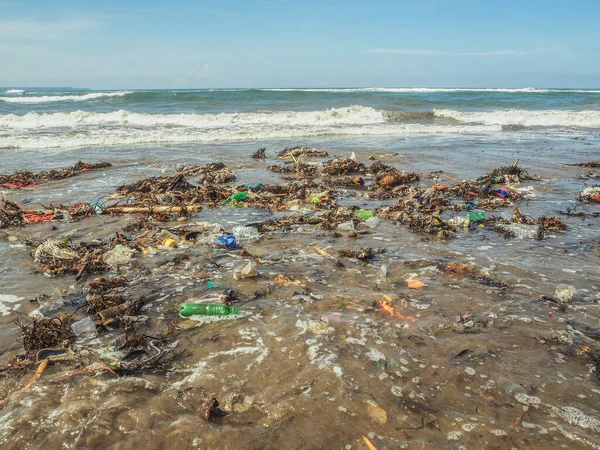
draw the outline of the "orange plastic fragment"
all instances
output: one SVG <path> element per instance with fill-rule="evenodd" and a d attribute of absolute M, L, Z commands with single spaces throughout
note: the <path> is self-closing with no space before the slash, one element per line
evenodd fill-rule
<path fill-rule="evenodd" d="M 45 214 L 22 214 L 23 220 L 26 224 L 32 223 L 36 223 L 52 221 L 54 218 L 54 214 L 52 213 L 49 213 Z"/>
<path fill-rule="evenodd" d="M 425 286 L 424 283 L 419 280 L 408 280 L 407 283 L 408 288 L 415 289 L 420 289 L 424 287 Z"/>
<path fill-rule="evenodd" d="M 368 446 L 369 450 L 377 450 L 377 449 L 370 441 L 367 437 L 363 436 L 363 439 L 366 445 Z"/>
<path fill-rule="evenodd" d="M 415 322 L 417 320 L 415 317 L 409 316 L 405 316 L 394 310 L 395 309 L 388 304 L 382 301 L 379 301 L 380 306 L 386 311 L 392 315 L 402 320 L 406 320 L 411 322 Z"/>

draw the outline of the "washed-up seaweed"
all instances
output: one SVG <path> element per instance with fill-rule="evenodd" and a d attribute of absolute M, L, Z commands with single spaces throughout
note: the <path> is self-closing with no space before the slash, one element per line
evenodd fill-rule
<path fill-rule="evenodd" d="M 412 172 L 410 173 L 402 172 L 395 170 L 391 170 L 393 171 L 380 172 L 375 176 L 375 180 L 379 188 L 386 190 L 393 188 L 400 185 L 406 185 L 420 181 L 420 176 L 416 173 Z"/>
<path fill-rule="evenodd" d="M 553 232 L 557 231 L 561 232 L 567 230 L 567 225 L 555 217 L 542 217 L 537 219 L 522 213 L 517 206 L 513 208 L 513 216 L 509 219 L 505 219 L 501 217 L 494 216 L 484 219 L 483 223 L 487 226 L 494 228 L 498 231 L 502 231 L 502 227 L 498 227 L 498 225 L 503 225 L 518 224 L 534 226 L 538 226 L 542 229 L 542 233 L 547 232 Z M 506 237 L 510 237 L 510 231 L 506 232 Z"/>
<path fill-rule="evenodd" d="M 466 263 L 455 261 L 437 264 L 438 270 L 450 275 L 461 276 L 465 276 L 470 278 L 481 284 L 491 287 L 502 289 L 506 288 L 507 284 L 502 281 L 495 278 L 486 270 L 482 269 L 471 263 Z"/>
<path fill-rule="evenodd" d="M 330 179 L 324 180 L 324 184 L 331 187 L 339 187 L 355 189 L 360 189 L 364 188 L 366 189 L 373 188 L 373 186 L 369 186 L 365 184 L 365 180 L 359 176 L 350 177 L 352 176 L 347 176 L 340 179 Z"/>
<path fill-rule="evenodd" d="M 596 162 L 592 161 L 592 162 L 579 163 L 573 164 L 568 164 L 566 165 L 573 166 L 588 168 L 600 168 L 600 162 Z"/>
<path fill-rule="evenodd" d="M 510 204 L 512 200 L 516 200 L 524 197 L 521 193 L 511 190 L 504 193 L 499 189 L 493 189 L 487 184 L 482 184 L 472 180 L 466 180 L 455 184 L 450 189 L 450 191 L 453 195 L 464 199 L 464 201 L 477 202 L 483 203 L 489 200 L 498 200 L 498 203 Z M 498 199 L 511 199 L 506 202 L 502 202 Z"/>
<path fill-rule="evenodd" d="M 23 224 L 23 212 L 21 208 L 15 203 L 4 199 L 2 202 L 2 208 L 0 208 L 0 228 L 12 226 L 17 226 Z"/>
<path fill-rule="evenodd" d="M 281 159 L 289 158 L 308 157 L 329 157 L 328 153 L 314 148 L 299 146 L 295 146 L 291 147 L 286 147 L 285 149 L 278 153 L 278 158 Z"/>
<path fill-rule="evenodd" d="M 323 163 L 323 167 L 321 171 L 321 175 L 328 176 L 334 176 L 356 174 L 365 174 L 367 171 L 366 166 L 362 163 L 356 161 L 356 160 L 348 158 L 334 158 Z"/>
<path fill-rule="evenodd" d="M 0 187 L 12 189 L 19 189 L 27 187 L 31 187 L 43 184 L 53 180 L 59 180 L 68 178 L 95 170 L 112 166 L 109 162 L 89 163 L 80 161 L 70 167 L 40 172 L 34 172 L 26 170 L 17 171 L 13 174 L 9 175 L 0 175 Z"/>
<path fill-rule="evenodd" d="M 205 185 L 215 183 L 221 184 L 233 181 L 237 178 L 235 174 L 231 169 L 225 167 L 219 170 L 211 171 L 207 173 L 201 178 L 200 182 Z"/>
<path fill-rule="evenodd" d="M 487 174 L 475 179 L 474 181 L 481 184 L 498 184 L 515 183 L 525 181 L 538 180 L 538 178 L 529 174 L 526 170 L 522 169 L 518 166 L 518 160 L 511 166 L 506 166 L 498 168 Z"/>
<path fill-rule="evenodd" d="M 195 165 L 183 166 L 177 169 L 177 172 L 185 176 L 189 176 L 205 174 L 212 172 L 221 170 L 226 168 L 225 164 L 221 162 L 217 162 L 215 163 L 210 163 L 203 166 Z"/>
<path fill-rule="evenodd" d="M 263 161 L 266 157 L 266 153 L 265 155 L 266 149 L 267 148 L 261 148 L 251 155 L 251 158 L 256 159 L 263 159 Z"/>
<path fill-rule="evenodd" d="M 50 276 L 54 276 L 74 274 L 79 278 L 85 273 L 102 273 L 108 270 L 110 266 L 105 261 L 102 256 L 110 250 L 113 250 L 117 245 L 121 245 L 138 250 L 142 250 L 137 243 L 131 242 L 121 235 L 117 234 L 117 237 L 108 242 L 95 242 L 81 243 L 77 245 L 71 244 L 64 240 L 59 240 L 47 239 L 37 246 L 32 256 L 41 271 Z"/>
<path fill-rule="evenodd" d="M 353 258 L 365 261 L 371 259 L 375 258 L 377 254 L 384 253 L 386 249 L 379 249 L 375 250 L 371 247 L 367 247 L 359 250 L 355 250 L 345 249 L 338 250 L 338 254 L 343 257 Z"/>
<path fill-rule="evenodd" d="M 277 165 L 272 165 L 267 167 L 267 170 L 278 173 L 287 174 L 295 174 L 299 175 L 304 178 L 313 178 L 318 175 L 318 170 L 315 164 L 308 163 L 304 163 L 299 160 L 296 160 L 295 164 Z"/>
<path fill-rule="evenodd" d="M 192 188 L 192 185 L 186 180 L 184 175 L 180 173 L 169 176 L 147 178 L 138 182 L 130 184 L 122 185 L 117 188 L 116 192 L 121 195 L 157 194 L 164 194 L 176 191 L 186 191 Z"/>
<path fill-rule="evenodd" d="M 94 314 L 101 313 L 100 318 L 104 321 L 111 319 L 116 315 L 117 311 L 111 310 L 111 308 L 117 308 L 128 302 L 124 292 L 127 285 L 127 279 L 124 277 L 117 277 L 105 278 L 101 277 L 96 280 L 90 282 L 86 292 L 86 300 L 85 309 L 88 314 Z M 129 310 L 130 303 L 127 308 L 118 311 L 120 315 L 133 312 Z"/>
<path fill-rule="evenodd" d="M 74 334 L 71 328 L 71 326 L 74 321 L 73 315 L 69 314 L 64 314 L 59 317 L 47 318 L 34 318 L 30 324 L 17 323 L 21 330 L 21 335 L 25 352 L 31 356 L 40 350 L 45 348 L 68 347 L 74 338 Z"/>

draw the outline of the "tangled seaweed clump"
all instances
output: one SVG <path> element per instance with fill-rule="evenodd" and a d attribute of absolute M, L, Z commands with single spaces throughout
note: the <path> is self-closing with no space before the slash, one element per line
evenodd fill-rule
<path fill-rule="evenodd" d="M 506 166 L 495 169 L 487 174 L 475 179 L 477 183 L 490 185 L 495 184 L 499 184 L 518 183 L 524 181 L 538 180 L 538 178 L 529 174 L 526 170 L 522 169 L 518 166 L 518 160 L 511 166 Z"/>
<path fill-rule="evenodd" d="M 279 159 L 305 157 L 327 157 L 330 155 L 326 152 L 313 148 L 301 146 L 293 146 L 291 147 L 287 147 L 283 150 L 278 153 L 278 157 Z"/>
<path fill-rule="evenodd" d="M 366 166 L 362 163 L 350 158 L 334 158 L 323 163 L 321 175 L 326 176 L 333 176 L 357 174 L 365 174 L 367 171 Z"/>
<path fill-rule="evenodd" d="M 92 171 L 113 166 L 109 162 L 90 163 L 79 161 L 70 167 L 40 172 L 34 172 L 26 170 L 17 171 L 13 174 L 9 175 L 0 175 L 0 186 L 9 189 L 19 189 L 41 185 L 54 180 L 60 180 L 68 178 Z"/>
<path fill-rule="evenodd" d="M 35 317 L 31 323 L 27 324 L 18 323 L 21 330 L 21 336 L 26 354 L 33 355 L 42 349 L 60 347 L 68 347 L 73 340 L 75 336 L 71 328 L 75 317 L 71 314 L 64 314 L 59 317 L 47 318 L 43 318 Z"/>

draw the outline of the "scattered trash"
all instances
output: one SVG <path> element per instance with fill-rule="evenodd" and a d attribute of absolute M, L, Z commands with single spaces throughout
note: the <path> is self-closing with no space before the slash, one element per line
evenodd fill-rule
<path fill-rule="evenodd" d="M 190 303 L 186 303 L 181 306 L 180 312 L 181 316 L 185 317 L 189 317 L 195 315 L 199 315 L 218 316 L 223 315 L 238 314 L 238 309 L 229 306 L 224 304 L 206 304 Z"/>
<path fill-rule="evenodd" d="M 570 285 L 563 284 L 559 284 L 556 288 L 555 293 L 556 297 L 563 303 L 570 303 L 577 292 L 574 286 Z"/>
<path fill-rule="evenodd" d="M 581 201 L 585 203 L 596 202 L 600 203 L 600 185 L 596 185 L 591 187 L 586 188 L 580 193 L 580 197 Z"/>
<path fill-rule="evenodd" d="M 256 268 L 251 264 L 253 263 L 248 262 L 246 266 L 242 269 L 241 270 L 237 270 L 237 269 L 233 271 L 233 275 L 234 279 L 238 280 L 248 278 L 256 277 L 257 273 Z"/>
<path fill-rule="evenodd" d="M 135 250 L 123 245 L 117 245 L 111 250 L 105 253 L 102 257 L 103 261 L 109 266 L 113 269 L 118 270 L 118 268 L 126 265 L 130 262 L 132 255 L 137 250 Z M 174 242 L 174 239 L 168 238 L 167 241 L 170 239 L 170 241 Z"/>
<path fill-rule="evenodd" d="M 415 317 L 409 316 L 405 316 L 394 310 L 394 308 L 387 303 L 383 301 L 378 301 L 379 305 L 386 311 L 391 315 L 398 318 L 402 320 L 405 320 L 410 322 L 414 322 L 417 320 Z"/>
<path fill-rule="evenodd" d="M 425 286 L 424 283 L 419 280 L 413 279 L 409 280 L 407 280 L 407 284 L 408 288 L 413 289 L 420 289 L 424 287 Z"/>
<path fill-rule="evenodd" d="M 177 243 L 176 240 L 170 237 L 168 237 L 162 242 L 162 246 L 166 248 L 172 248 L 177 247 Z"/>
<path fill-rule="evenodd" d="M 477 222 L 481 221 L 485 219 L 485 212 L 481 211 L 476 211 L 478 212 L 469 212 L 467 215 L 468 219 L 473 222 Z"/>
<path fill-rule="evenodd" d="M 232 233 L 238 243 L 243 244 L 255 242 L 260 240 L 260 234 L 257 228 L 253 227 L 243 226 L 234 227 Z"/>
<path fill-rule="evenodd" d="M 76 337 L 81 338 L 93 337 L 96 336 L 96 328 L 93 321 L 89 316 L 85 318 L 75 322 L 71 326 L 71 328 Z"/>
<path fill-rule="evenodd" d="M 353 231 L 355 230 L 355 226 L 353 221 L 347 221 L 349 222 L 345 222 L 338 225 L 337 228 L 340 231 Z"/>
<path fill-rule="evenodd" d="M 377 450 L 377 449 L 371 442 L 367 437 L 363 436 L 362 435 L 363 440 L 367 446 L 368 446 L 369 450 Z"/>
<path fill-rule="evenodd" d="M 228 236 L 223 236 L 218 238 L 217 241 L 218 244 L 229 248 L 235 248 L 237 244 L 235 236 L 231 235 L 226 235 Z"/>
<path fill-rule="evenodd" d="M 358 209 L 360 210 L 356 210 L 355 214 L 357 218 L 363 221 L 365 221 L 370 218 L 373 217 L 373 211 L 371 210 Z"/>
<path fill-rule="evenodd" d="M 241 191 L 234 194 L 227 198 L 225 201 L 227 203 L 237 202 L 242 201 L 247 199 L 247 194 L 245 191 Z"/>
<path fill-rule="evenodd" d="M 380 220 L 376 217 L 371 217 L 362 222 L 357 226 L 361 228 L 365 226 L 369 228 L 375 228 L 380 225 Z"/>

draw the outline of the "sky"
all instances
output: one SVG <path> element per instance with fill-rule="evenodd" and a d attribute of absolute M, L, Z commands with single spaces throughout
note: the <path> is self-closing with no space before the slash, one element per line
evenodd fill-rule
<path fill-rule="evenodd" d="M 296 87 L 553 87 L 600 88 L 600 1 L 594 0 L 450 0 L 318 0 L 140 1 L 0 0 L 0 86 L 66 86 L 97 89 Z"/>

